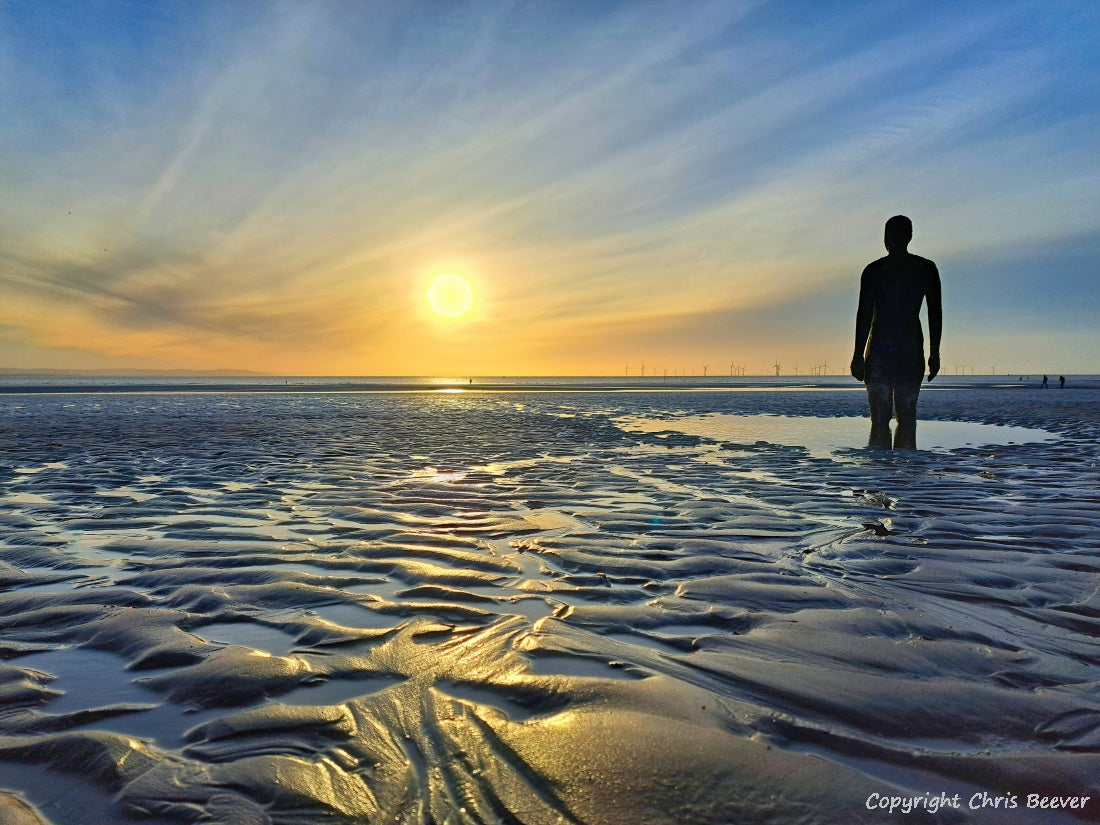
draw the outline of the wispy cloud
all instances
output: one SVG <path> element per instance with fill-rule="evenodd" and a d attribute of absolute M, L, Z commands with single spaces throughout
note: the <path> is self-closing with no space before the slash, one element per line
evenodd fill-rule
<path fill-rule="evenodd" d="M 1069 6 L 1057 22 L 1028 4 L 867 5 L 854 12 L 827 4 L 219 4 L 178 11 L 170 22 L 127 5 L 115 9 L 110 24 L 138 28 L 168 53 L 132 52 L 102 23 L 68 59 L 90 65 L 97 80 L 74 95 L 59 50 L 38 53 L 18 41 L 21 29 L 49 30 L 45 15 L 0 6 L 0 90 L 17 106 L 12 124 L 0 125 L 0 322 L 23 332 L 25 352 L 81 347 L 123 358 L 175 358 L 174 366 L 223 364 L 231 351 L 251 360 L 236 367 L 319 372 L 568 371 L 618 367 L 619 353 L 646 345 L 704 357 L 734 342 L 770 361 L 777 337 L 745 320 L 756 314 L 818 351 L 848 347 L 849 315 L 839 296 L 877 255 L 883 219 L 900 210 L 917 220 L 917 247 L 941 262 L 946 278 L 953 264 L 1027 238 L 1041 245 L 1088 230 L 1096 213 L 1098 160 L 1087 136 L 1096 132 L 1098 92 L 1082 72 L 1098 23 L 1088 6 Z M 463 267 L 481 296 L 476 317 L 465 325 L 441 325 L 428 317 L 421 298 L 427 278 L 441 267 Z M 47 321 L 52 309 L 86 333 L 83 345 Z M 756 344 L 722 333 L 726 322 L 754 332 Z M 615 353 L 613 365 L 593 367 L 591 352 Z"/>

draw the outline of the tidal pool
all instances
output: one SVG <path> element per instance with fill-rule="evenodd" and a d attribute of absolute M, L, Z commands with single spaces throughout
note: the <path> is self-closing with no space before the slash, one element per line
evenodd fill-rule
<path fill-rule="evenodd" d="M 671 418 L 652 418 L 629 416 L 618 419 L 618 424 L 627 431 L 657 433 L 669 431 L 727 442 L 750 444 L 761 442 L 780 445 L 805 447 L 812 456 L 828 458 L 840 450 L 867 448 L 870 425 L 869 418 L 855 416 L 835 417 L 793 416 L 765 414 L 745 415 L 715 413 Z M 1056 434 L 1040 429 L 956 421 L 917 421 L 917 449 L 940 452 L 963 448 L 1051 442 L 1059 438 Z"/>

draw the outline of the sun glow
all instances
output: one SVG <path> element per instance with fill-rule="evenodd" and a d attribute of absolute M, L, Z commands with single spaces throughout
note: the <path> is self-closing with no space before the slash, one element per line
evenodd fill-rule
<path fill-rule="evenodd" d="M 473 307 L 473 291 L 469 283 L 464 279 L 456 275 L 447 273 L 438 275 L 432 282 L 427 292 L 427 298 L 429 305 L 434 312 L 439 315 L 452 318 L 458 318 L 464 315 Z"/>

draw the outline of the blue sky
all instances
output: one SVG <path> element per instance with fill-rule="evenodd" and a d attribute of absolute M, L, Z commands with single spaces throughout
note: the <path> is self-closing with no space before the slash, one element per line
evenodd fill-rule
<path fill-rule="evenodd" d="M 882 252 L 882 223 L 899 212 L 915 220 L 913 251 L 936 260 L 944 283 L 944 371 L 1100 372 L 1098 260 L 1100 256 L 1100 65 L 1100 5 L 1093 2 L 466 3 L 370 2 L 7 2 L 0 11 L 0 367 L 235 368 L 294 374 L 620 374 L 627 364 L 672 372 L 724 372 L 733 361 L 754 372 L 848 363 L 860 271 Z M 469 280 L 476 296 L 473 311 L 459 320 L 434 316 L 423 298 L 432 277 L 446 270 Z"/>

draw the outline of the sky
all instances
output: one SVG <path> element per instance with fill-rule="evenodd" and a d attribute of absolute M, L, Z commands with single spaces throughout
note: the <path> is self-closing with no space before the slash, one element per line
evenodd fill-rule
<path fill-rule="evenodd" d="M 748 373 L 843 372 L 851 356 L 860 272 L 883 253 L 883 223 L 900 212 L 914 221 L 913 251 L 937 262 L 944 300 L 943 373 L 1100 373 L 1100 2 L 858 2 L 434 1 L 0 2 L 0 367 L 67 369 L 239 369 L 283 375 L 673 375 Z M 425 295 L 441 273 L 459 275 L 473 288 L 473 308 L 459 318 L 435 314 Z"/>

